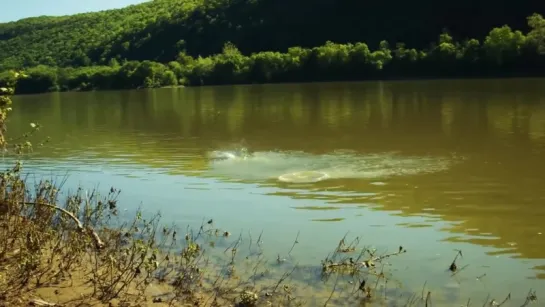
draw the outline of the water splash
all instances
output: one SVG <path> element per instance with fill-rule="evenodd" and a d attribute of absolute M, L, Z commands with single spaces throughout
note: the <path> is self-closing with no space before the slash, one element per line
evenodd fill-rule
<path fill-rule="evenodd" d="M 243 159 L 241 160 L 247 159 L 252 157 L 254 155 L 245 147 L 241 147 L 243 148 L 237 148 L 233 150 L 223 151 L 218 151 L 218 150 L 210 152 L 207 155 L 209 159 L 216 160 L 224 160 Z"/>
<path fill-rule="evenodd" d="M 226 177 L 230 179 L 241 180 L 267 180 L 274 179 L 282 181 L 295 181 L 300 182 L 306 179 L 311 182 L 332 179 L 350 178 L 363 179 L 383 179 L 395 176 L 404 176 L 445 171 L 460 159 L 453 157 L 408 156 L 390 152 L 369 154 L 364 154 L 348 151 L 338 151 L 326 154 L 318 155 L 303 152 L 289 151 L 280 151 L 256 152 L 249 154 L 242 154 L 231 151 L 213 151 L 210 156 L 222 158 L 211 159 L 208 172 L 212 176 Z"/>

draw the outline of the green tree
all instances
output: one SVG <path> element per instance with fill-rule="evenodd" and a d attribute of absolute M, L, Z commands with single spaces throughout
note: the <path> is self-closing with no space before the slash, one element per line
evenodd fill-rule
<path fill-rule="evenodd" d="M 528 17 L 528 24 L 531 29 L 527 36 L 528 41 L 534 45 L 537 49 L 540 54 L 545 54 L 545 19 L 539 14 L 535 13 Z"/>
<path fill-rule="evenodd" d="M 510 60 L 519 55 L 525 43 L 526 38 L 521 31 L 513 31 L 509 26 L 505 25 L 500 28 L 495 28 L 491 30 L 489 34 L 485 39 L 483 46 L 486 54 L 490 59 L 501 65 L 506 61 Z"/>

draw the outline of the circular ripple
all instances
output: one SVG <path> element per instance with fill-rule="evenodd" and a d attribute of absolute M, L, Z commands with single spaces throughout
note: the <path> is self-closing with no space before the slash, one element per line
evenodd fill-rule
<path fill-rule="evenodd" d="M 309 183 L 321 181 L 329 178 L 329 175 L 326 173 L 318 171 L 299 171 L 301 172 L 296 172 L 284 174 L 278 177 L 278 181 L 293 183 Z"/>

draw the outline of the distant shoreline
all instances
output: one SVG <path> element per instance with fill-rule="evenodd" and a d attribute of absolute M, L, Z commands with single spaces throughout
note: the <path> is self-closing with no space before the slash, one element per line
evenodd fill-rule
<path fill-rule="evenodd" d="M 150 89 L 179 89 L 205 87 L 243 86 L 262 85 L 279 85 L 302 84 L 342 83 L 384 82 L 399 82 L 422 81 L 453 81 L 494 80 L 525 79 L 536 80 L 543 79 L 545 83 L 545 73 L 542 75 L 527 75 L 523 74 L 517 75 L 480 76 L 454 77 L 442 76 L 444 77 L 393 77 L 378 79 L 340 80 L 310 81 L 288 82 L 249 83 L 223 84 L 197 85 L 186 85 L 164 86 L 149 88 L 144 87 L 126 88 L 92 89 L 78 90 L 79 89 L 67 90 L 59 90 L 28 93 L 15 93 L 14 96 L 19 96 L 36 95 L 52 93 L 79 93 L 96 92 L 119 91 L 152 90 Z"/>
<path fill-rule="evenodd" d="M 147 60 L 140 61 L 120 60 L 113 58 L 100 60 L 103 65 L 88 61 L 89 66 L 63 67 L 41 65 L 25 68 L 0 71 L 0 86 L 14 88 L 16 94 L 31 94 L 51 92 L 105 90 L 121 90 L 147 88 L 167 88 L 187 86 L 324 82 L 421 80 L 440 79 L 529 78 L 545 77 L 545 20 L 539 13 L 528 17 L 528 24 L 531 29 L 527 34 L 506 26 L 493 28 L 482 42 L 476 39 L 456 41 L 447 33 L 440 34 L 437 42 L 433 42 L 429 48 L 418 50 L 399 43 L 393 47 L 386 41 L 381 41 L 377 49 L 372 51 L 365 42 L 343 44 L 327 41 L 324 45 L 311 48 L 291 47 L 285 52 L 262 51 L 245 56 L 233 43 L 225 42 L 221 53 L 204 57 L 193 57 L 181 51 L 172 61 L 166 63 Z"/>

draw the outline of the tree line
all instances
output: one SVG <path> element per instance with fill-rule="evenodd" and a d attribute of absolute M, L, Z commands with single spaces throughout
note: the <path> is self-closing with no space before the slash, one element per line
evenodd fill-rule
<path fill-rule="evenodd" d="M 111 59 L 133 61 L 149 60 L 164 63 L 175 60 L 180 51 L 195 58 L 211 56 L 222 52 L 225 42 L 232 42 L 244 55 L 265 51 L 275 51 L 286 53 L 290 47 L 297 46 L 307 49 L 324 45 L 328 40 L 341 44 L 364 42 L 373 50 L 378 49 L 382 40 L 389 41 L 394 49 L 399 41 L 419 50 L 426 48 L 445 29 L 457 42 L 470 38 L 484 38 L 492 28 L 507 24 L 524 32 L 529 31 L 525 18 L 534 12 L 545 14 L 545 10 L 540 1 L 482 0 L 436 1 L 432 0 L 408 1 L 314 0 L 154 0 L 120 9 L 58 17 L 41 16 L 0 24 L 0 70 L 27 68 L 42 65 L 61 67 L 74 67 L 108 65 Z"/>
<path fill-rule="evenodd" d="M 139 61 L 113 58 L 105 65 L 70 67 L 39 65 L 21 70 L 22 74 L 16 81 L 11 79 L 16 70 L 6 70 L 0 74 L 0 85 L 15 81 L 16 94 L 53 91 L 75 91 L 117 89 L 150 88 L 183 85 L 205 85 L 319 81 L 338 81 L 401 78 L 482 77 L 545 76 L 545 19 L 537 13 L 527 17 L 528 30 L 525 34 L 506 25 L 493 28 L 483 40 L 471 39 L 457 41 L 447 32 L 442 33 L 426 48 L 412 48 L 400 42 L 392 46 L 385 40 L 379 42 L 377 48 L 372 49 L 365 43 L 337 43 L 328 41 L 322 46 L 310 48 L 292 47 L 285 52 L 273 51 L 262 51 L 245 55 L 232 42 L 225 43 L 220 53 L 208 56 L 192 56 L 185 51 L 180 51 L 174 60 L 164 63 L 148 60 Z"/>

